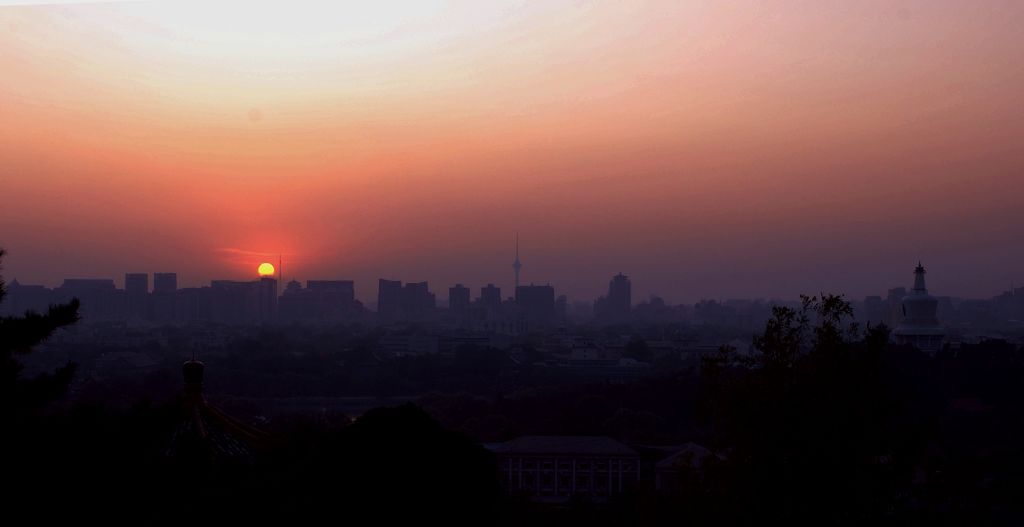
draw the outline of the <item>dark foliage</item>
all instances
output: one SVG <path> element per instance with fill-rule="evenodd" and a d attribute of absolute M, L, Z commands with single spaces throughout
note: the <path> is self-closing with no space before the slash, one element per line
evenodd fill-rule
<path fill-rule="evenodd" d="M 2 436 L 6 519 L 28 518 L 43 524 L 94 521 L 135 525 L 226 524 L 419 523 L 537 525 L 743 525 L 768 523 L 831 525 L 1022 525 L 1024 414 L 1020 379 L 1024 378 L 1024 350 L 1007 342 L 989 342 L 931 355 L 891 345 L 886 327 L 857 327 L 848 303 L 839 296 L 805 297 L 799 309 L 776 308 L 749 355 L 728 347 L 704 358 L 699 372 L 683 370 L 634 382 L 518 386 L 510 392 L 498 388 L 506 355 L 468 345 L 454 350 L 452 358 L 404 357 L 381 364 L 372 357 L 375 334 L 351 331 L 291 340 L 274 331 L 230 343 L 223 357 L 210 362 L 209 382 L 227 393 L 257 393 L 268 385 L 287 394 L 359 389 L 345 368 L 372 367 L 381 393 L 435 390 L 417 404 L 371 410 L 352 422 L 340 415 L 270 420 L 265 439 L 244 462 L 191 464 L 165 454 L 181 416 L 181 401 L 164 397 L 154 404 L 132 392 L 130 404 L 108 405 L 110 395 L 47 407 L 67 387 L 72 368 L 36 379 L 21 380 L 17 360 L 56 328 L 75 320 L 77 305 L 57 306 L 46 314 L 4 319 L 0 327 L 7 431 Z M 697 472 L 680 472 L 673 492 L 659 493 L 647 482 L 603 504 L 577 500 L 554 507 L 502 497 L 494 457 L 479 444 L 535 434 L 613 436 L 637 448 L 647 475 L 658 458 L 654 446 L 695 441 L 717 453 Z M 627 353 L 639 359 L 651 353 L 641 337 L 631 340 Z M 164 385 L 173 382 L 155 373 L 141 382 Z M 109 392 L 140 388 L 108 381 Z"/>
<path fill-rule="evenodd" d="M 24 412 L 38 410 L 41 406 L 54 400 L 65 392 L 70 383 L 76 367 L 70 363 L 50 374 L 42 374 L 30 379 L 23 379 L 20 375 L 23 367 L 16 357 L 27 354 L 37 345 L 59 328 L 75 323 L 78 319 L 79 301 L 74 299 L 67 304 L 51 305 L 46 313 L 42 314 L 29 311 L 20 317 L 0 317 L 0 410 L 7 419 L 19 419 Z M 0 302 L 6 295 L 5 283 L 0 277 Z M 0 248 L 0 261 L 6 253 Z"/>
<path fill-rule="evenodd" d="M 715 504 L 702 519 L 744 524 L 767 519 L 789 523 L 820 523 L 832 525 L 945 523 L 962 524 L 1013 524 L 1024 518 L 1014 501 L 1021 496 L 1002 486 L 1001 493 L 979 492 L 981 487 L 994 487 L 1002 477 L 1019 477 L 1022 457 L 1009 446 L 1022 439 L 1019 411 L 996 416 L 974 404 L 968 415 L 950 408 L 964 393 L 984 394 L 984 385 L 1008 386 L 993 369 L 977 366 L 994 361 L 1019 373 L 1020 349 L 994 349 L 988 345 L 931 358 L 915 350 L 888 346 L 888 330 L 883 327 L 860 329 L 849 322 L 853 313 L 841 296 L 805 297 L 801 311 L 777 307 L 763 334 L 754 338 L 756 356 L 740 357 L 729 348 L 705 360 L 702 378 L 702 408 L 714 431 L 712 446 L 727 455 L 727 462 L 710 472 L 707 487 L 723 489 L 704 503 Z M 1021 401 L 1021 396 L 1002 392 L 1007 400 Z M 1005 432 L 1001 437 L 979 424 Z M 993 450 L 1006 456 L 999 460 L 990 454 Z"/>

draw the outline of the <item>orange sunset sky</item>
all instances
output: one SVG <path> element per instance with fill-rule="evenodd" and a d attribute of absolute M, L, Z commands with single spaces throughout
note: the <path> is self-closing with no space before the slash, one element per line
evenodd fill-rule
<path fill-rule="evenodd" d="M 442 300 L 456 281 L 474 288 L 493 281 L 511 295 L 514 234 L 520 233 L 524 282 L 550 283 L 572 299 L 594 299 L 617 271 L 631 275 L 635 301 L 657 291 L 671 302 L 842 291 L 856 298 L 908 283 L 919 258 L 929 269 L 929 287 L 937 295 L 990 296 L 1024 281 L 1024 1 L 827 1 L 688 2 L 300 2 L 148 2 L 0 7 L 0 246 L 5 247 L 4 278 L 55 286 L 65 277 L 112 277 L 120 285 L 125 272 L 177 271 L 181 286 L 205 284 L 210 278 L 253 278 L 258 263 L 284 254 L 285 279 L 355 278 L 357 297 L 375 299 L 377 277 L 428 282 Z"/>

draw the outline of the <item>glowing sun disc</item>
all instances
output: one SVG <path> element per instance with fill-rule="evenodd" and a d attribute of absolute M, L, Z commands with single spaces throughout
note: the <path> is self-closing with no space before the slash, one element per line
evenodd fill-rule
<path fill-rule="evenodd" d="M 265 262 L 259 265 L 257 269 L 259 276 L 263 277 L 272 276 L 275 274 L 275 269 L 273 265 L 269 263 Z"/>

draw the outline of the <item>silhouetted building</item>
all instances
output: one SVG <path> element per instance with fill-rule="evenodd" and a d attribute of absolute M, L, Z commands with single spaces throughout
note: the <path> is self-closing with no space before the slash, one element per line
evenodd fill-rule
<path fill-rule="evenodd" d="M 300 282 L 293 280 L 288 282 L 279 299 L 278 309 L 280 321 L 291 322 L 316 318 L 315 304 L 311 296 L 311 292 L 303 288 Z"/>
<path fill-rule="evenodd" d="M 153 278 L 153 292 L 151 296 L 151 312 L 153 321 L 160 323 L 168 323 L 175 319 L 176 310 L 177 277 L 176 273 L 154 273 Z"/>
<path fill-rule="evenodd" d="M 640 479 L 640 459 L 638 453 L 617 440 L 601 436 L 527 436 L 503 443 L 484 445 L 496 454 L 502 484 L 509 493 L 526 495 L 537 501 L 552 502 L 564 502 L 576 496 L 594 500 L 604 500 L 627 491 Z"/>
<path fill-rule="evenodd" d="M 308 280 L 305 287 L 316 294 L 325 305 L 325 309 L 329 306 L 335 306 L 341 308 L 348 308 L 355 301 L 354 282 L 350 280 Z"/>
<path fill-rule="evenodd" d="M 902 321 L 894 332 L 897 343 L 912 345 L 925 352 L 935 352 L 941 348 L 945 334 L 945 330 L 937 318 L 938 300 L 928 293 L 925 282 L 925 276 L 926 272 L 920 262 L 914 271 L 915 277 L 914 287 L 910 294 L 904 297 L 902 301 Z"/>
<path fill-rule="evenodd" d="M 257 317 L 260 322 L 266 323 L 276 321 L 277 315 L 278 300 L 277 291 L 277 280 L 270 277 L 261 277 L 258 281 Z"/>
<path fill-rule="evenodd" d="M 631 320 L 637 321 L 643 323 L 665 323 L 679 320 L 680 314 L 679 309 L 668 306 L 662 298 L 652 295 L 648 300 L 640 302 L 634 306 L 631 312 Z"/>
<path fill-rule="evenodd" d="M 261 291 L 265 292 L 261 287 L 261 281 L 248 281 L 214 280 L 211 283 L 211 317 L 213 321 L 234 324 L 247 324 L 261 320 Z"/>
<path fill-rule="evenodd" d="M 520 315 L 520 310 L 513 300 L 503 301 L 501 295 L 501 289 L 493 284 L 489 284 L 481 288 L 481 294 L 478 300 L 470 306 L 467 327 L 472 330 L 507 335 L 517 335 L 526 331 L 527 326 L 525 318 Z"/>
<path fill-rule="evenodd" d="M 460 316 L 464 316 L 468 312 L 470 305 L 470 289 L 460 284 L 458 284 L 453 287 L 449 288 L 449 311 L 453 314 Z"/>
<path fill-rule="evenodd" d="M 608 307 L 615 316 L 628 317 L 631 307 L 631 283 L 626 275 L 620 273 L 613 277 L 609 284 L 608 301 Z"/>
<path fill-rule="evenodd" d="M 555 296 L 553 287 L 549 285 L 532 285 L 526 286 L 521 286 L 516 289 L 515 301 L 520 313 L 527 322 L 530 329 L 538 329 L 552 325 L 555 320 Z"/>
<path fill-rule="evenodd" d="M 174 300 L 175 314 L 174 319 L 181 322 L 204 321 L 208 321 L 215 320 L 213 312 L 214 303 L 213 299 L 214 291 L 211 287 L 199 287 L 197 288 L 183 288 L 178 290 Z"/>
<path fill-rule="evenodd" d="M 613 277 L 609 284 L 607 296 L 599 298 L 594 304 L 594 313 L 599 321 L 607 323 L 623 323 L 629 320 L 631 308 L 631 283 L 626 275 L 619 273 Z"/>
<path fill-rule="evenodd" d="M 568 315 L 568 299 L 566 295 L 559 295 L 555 302 L 555 314 L 557 318 L 561 321 L 565 321 Z"/>
<path fill-rule="evenodd" d="M 0 314 L 21 316 L 28 310 L 39 312 L 44 312 L 50 304 L 55 303 L 53 290 L 40 285 L 28 285 L 20 284 L 16 279 L 6 285 L 7 295 L 2 303 L 0 301 Z"/>
<path fill-rule="evenodd" d="M 84 319 L 89 321 L 112 320 L 120 318 L 118 307 L 118 292 L 112 279 L 65 279 L 61 285 L 53 291 L 58 302 L 65 302 L 73 298 L 78 298 L 81 303 L 80 313 Z"/>
<path fill-rule="evenodd" d="M 129 295 L 146 295 L 149 291 L 149 285 L 148 274 L 144 273 L 125 273 L 125 292 Z"/>
<path fill-rule="evenodd" d="M 149 280 L 148 274 L 144 273 L 125 273 L 125 286 L 124 290 L 126 302 L 127 318 L 148 318 Z"/>
<path fill-rule="evenodd" d="M 1007 291 L 997 296 L 993 300 L 993 307 L 994 315 L 998 318 L 1001 323 L 1011 323 L 1019 326 L 1024 320 L 1024 288 L 1014 288 L 1012 285 Z"/>
<path fill-rule="evenodd" d="M 289 282 L 284 292 L 279 299 L 278 311 L 280 320 L 291 321 L 318 321 L 327 322 L 343 320 L 358 314 L 360 304 L 355 301 L 354 282 L 350 280 L 308 280 L 304 289 L 298 281 Z"/>
<path fill-rule="evenodd" d="M 436 299 L 434 294 L 430 292 L 427 282 L 414 282 L 408 283 L 403 286 L 401 281 L 395 281 L 380 279 L 378 291 L 378 316 L 385 321 L 410 320 L 421 320 L 432 315 L 436 306 Z"/>
<path fill-rule="evenodd" d="M 410 320 L 419 320 L 431 314 L 434 310 L 436 306 L 436 302 L 435 295 L 429 291 L 429 287 L 427 282 L 418 282 L 414 283 L 406 283 L 403 288 L 402 293 L 402 312 L 405 317 Z"/>
<path fill-rule="evenodd" d="M 316 319 L 319 315 L 316 308 L 316 302 L 311 290 L 303 288 L 300 282 L 293 280 L 288 283 L 279 299 L 279 320 L 291 322 Z"/>
<path fill-rule="evenodd" d="M 482 306 L 491 309 L 499 309 L 502 303 L 501 292 L 500 288 L 495 286 L 494 284 L 487 284 L 487 286 L 481 288 L 480 302 Z"/>
<path fill-rule="evenodd" d="M 393 320 L 397 319 L 401 313 L 402 303 L 402 282 L 383 279 L 379 279 L 378 286 L 378 292 L 377 313 L 383 318 Z"/>
<path fill-rule="evenodd" d="M 177 290 L 177 277 L 176 273 L 154 273 L 153 288 L 153 293 L 169 293 L 174 294 Z"/>
<path fill-rule="evenodd" d="M 315 303 L 314 309 L 318 318 L 335 321 L 350 318 L 360 311 L 361 305 L 355 299 L 354 280 L 308 280 L 305 287 L 310 293 Z"/>

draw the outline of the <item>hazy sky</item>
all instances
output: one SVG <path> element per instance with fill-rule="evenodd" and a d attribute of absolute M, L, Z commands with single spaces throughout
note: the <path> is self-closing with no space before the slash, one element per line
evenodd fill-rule
<path fill-rule="evenodd" d="M 255 276 L 257 263 L 284 252 L 285 278 L 355 278 L 359 298 L 375 298 L 377 277 L 429 282 L 441 299 L 456 281 L 476 289 L 489 281 L 510 289 L 515 232 L 520 232 L 524 282 L 550 283 L 572 299 L 594 298 L 620 270 L 632 277 L 635 300 L 657 291 L 671 301 L 836 291 L 857 297 L 912 283 L 912 267 L 923 260 L 933 294 L 991 296 L 1024 279 L 1024 1 L 959 1 L 609 2 L 303 3 L 289 0 L 257 8 L 244 3 L 138 3 L 0 7 L 0 245 L 8 250 L 3 273 L 8 280 L 57 285 L 63 277 L 114 277 L 120 285 L 125 271 L 178 271 L 181 285 Z"/>

